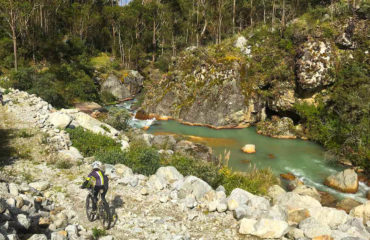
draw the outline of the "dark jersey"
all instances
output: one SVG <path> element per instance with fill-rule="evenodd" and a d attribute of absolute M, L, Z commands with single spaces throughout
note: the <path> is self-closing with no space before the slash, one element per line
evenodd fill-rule
<path fill-rule="evenodd" d="M 104 172 L 100 170 L 96 170 L 94 169 L 88 176 L 88 177 L 92 184 L 96 183 L 95 184 L 94 186 L 107 186 L 108 184 L 108 179 Z"/>

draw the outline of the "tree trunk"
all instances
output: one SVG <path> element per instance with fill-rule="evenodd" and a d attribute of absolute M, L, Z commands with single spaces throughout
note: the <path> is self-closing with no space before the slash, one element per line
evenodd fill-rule
<path fill-rule="evenodd" d="M 253 26 L 253 0 L 251 0 L 250 3 L 251 10 L 250 11 L 250 25 Z"/>
<path fill-rule="evenodd" d="M 12 36 L 13 44 L 14 60 L 14 66 L 16 72 L 18 68 L 17 55 L 17 40 L 15 26 L 13 26 L 11 27 L 12 31 Z"/>
<path fill-rule="evenodd" d="M 153 46 L 152 59 L 153 64 L 155 60 L 156 44 L 156 22 L 154 19 L 153 24 L 153 37 L 152 42 Z"/>
<path fill-rule="evenodd" d="M 233 27 L 232 32 L 234 35 L 235 31 L 235 19 L 236 15 L 235 17 L 236 13 L 236 0 L 234 0 L 233 3 L 233 13 L 232 25 Z"/>

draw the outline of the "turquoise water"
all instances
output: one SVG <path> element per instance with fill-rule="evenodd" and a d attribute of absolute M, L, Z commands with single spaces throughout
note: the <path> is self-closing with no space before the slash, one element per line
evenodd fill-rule
<path fill-rule="evenodd" d="M 360 191 L 356 194 L 346 194 L 340 193 L 323 185 L 325 178 L 343 169 L 342 167 L 326 160 L 324 150 L 321 146 L 313 142 L 295 139 L 276 139 L 260 135 L 256 133 L 255 128 L 233 129 L 227 129 L 217 130 L 204 127 L 183 125 L 175 121 L 156 121 L 151 126 L 147 133 L 156 134 L 173 134 L 190 136 L 197 141 L 202 142 L 212 147 L 217 156 L 226 150 L 230 152 L 230 157 L 229 166 L 233 169 L 239 171 L 247 171 L 250 166 L 254 165 L 258 168 L 270 168 L 277 175 L 284 173 L 291 172 L 302 180 L 307 185 L 313 186 L 320 190 L 330 192 L 339 198 L 348 197 L 355 198 L 363 202 L 365 193 L 369 188 L 362 184 L 360 186 Z M 254 144 L 256 147 L 256 153 L 252 154 L 246 154 L 240 150 L 246 144 Z"/>

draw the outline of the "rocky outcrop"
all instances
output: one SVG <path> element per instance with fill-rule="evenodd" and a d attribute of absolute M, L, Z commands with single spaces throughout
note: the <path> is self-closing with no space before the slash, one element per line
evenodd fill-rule
<path fill-rule="evenodd" d="M 334 175 L 329 176 L 325 181 L 325 185 L 346 193 L 355 193 L 358 191 L 359 183 L 357 173 L 352 169 L 347 169 Z"/>
<path fill-rule="evenodd" d="M 300 57 L 296 60 L 297 81 L 300 88 L 304 90 L 312 90 L 316 88 L 326 86 L 333 83 L 334 79 L 330 76 L 330 72 L 333 67 L 333 58 L 334 58 L 331 45 L 327 42 L 316 40 L 311 38 L 300 47 Z"/>
<path fill-rule="evenodd" d="M 276 116 L 272 116 L 271 120 L 268 120 L 257 123 L 256 128 L 257 126 L 257 133 L 260 134 L 276 138 L 292 139 L 296 138 L 296 134 L 293 120 L 287 117 L 280 118 Z"/>
<path fill-rule="evenodd" d="M 122 79 L 119 79 L 116 75 L 112 74 L 110 74 L 106 80 L 101 84 L 101 91 L 105 91 L 110 93 L 118 99 L 126 99 L 131 98 L 137 94 L 142 90 L 143 86 L 143 80 L 144 78 L 136 71 L 131 71 L 133 70 L 129 71 L 125 71 L 122 77 Z"/>
<path fill-rule="evenodd" d="M 352 39 L 354 33 L 355 27 L 355 23 L 353 19 L 350 19 L 344 31 L 337 37 L 336 41 L 335 41 L 338 46 L 345 49 L 354 49 L 358 46 L 357 45 Z"/>
<path fill-rule="evenodd" d="M 249 94 L 242 92 L 241 74 L 246 69 L 237 59 L 224 60 L 228 62 L 216 62 L 208 61 L 208 56 L 206 55 L 199 57 L 202 63 L 189 65 L 195 55 L 204 54 L 204 52 L 197 50 L 184 52 L 182 56 L 177 59 L 176 68 L 170 75 L 166 75 L 151 86 L 147 88 L 147 94 L 142 106 L 146 113 L 162 116 L 170 116 L 175 119 L 185 123 L 197 124 L 215 127 L 242 127 L 257 122 L 265 117 L 265 103 L 264 98 L 253 92 Z"/>

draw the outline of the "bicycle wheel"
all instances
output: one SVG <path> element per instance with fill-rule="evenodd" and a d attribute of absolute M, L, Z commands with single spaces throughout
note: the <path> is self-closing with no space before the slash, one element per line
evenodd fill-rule
<path fill-rule="evenodd" d="M 106 203 L 102 201 L 100 204 L 99 209 L 99 217 L 101 222 L 104 229 L 106 229 L 106 230 L 110 228 L 111 222 L 112 221 L 109 207 L 108 203 Z"/>
<path fill-rule="evenodd" d="M 89 221 L 92 222 L 94 220 L 95 214 L 94 212 L 93 214 L 93 207 L 92 209 L 93 200 L 93 196 L 92 198 L 91 194 L 87 194 L 89 195 L 86 198 L 86 214 Z"/>

